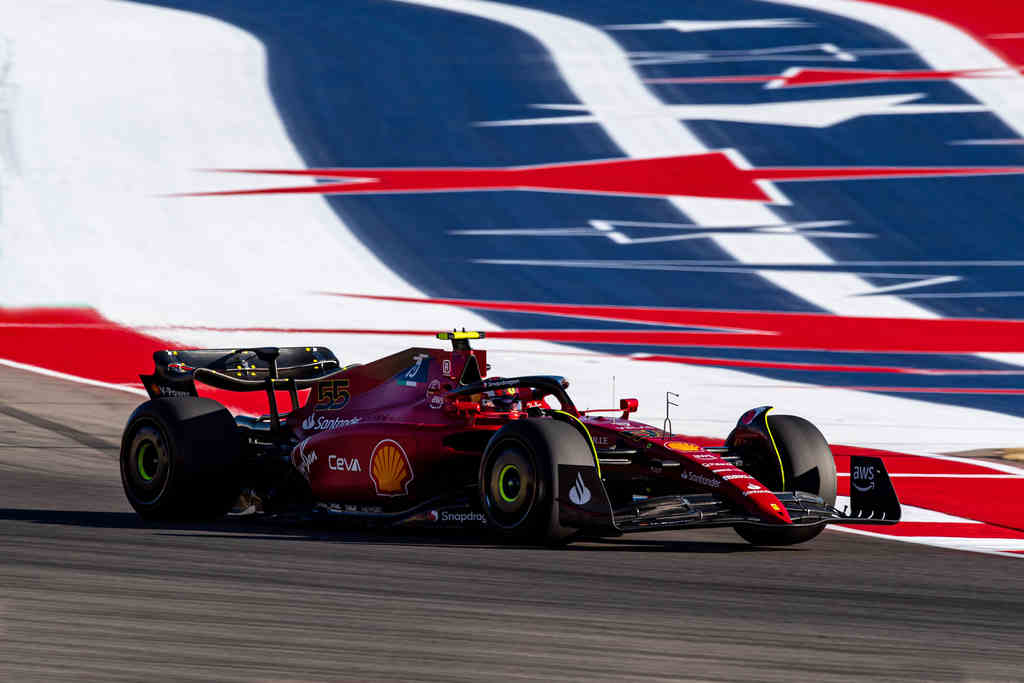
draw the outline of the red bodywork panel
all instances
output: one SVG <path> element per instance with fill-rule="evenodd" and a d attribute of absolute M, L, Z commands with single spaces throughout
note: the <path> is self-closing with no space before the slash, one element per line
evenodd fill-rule
<path fill-rule="evenodd" d="M 384 510 L 409 508 L 461 484 L 474 485 L 480 457 L 491 434 L 510 420 L 524 418 L 529 407 L 549 408 L 544 399 L 535 399 L 526 388 L 493 386 L 479 395 L 452 397 L 447 393 L 481 380 L 486 375 L 486 352 L 412 348 L 363 366 L 356 366 L 314 385 L 305 406 L 289 415 L 285 424 L 301 440 L 291 453 L 292 462 L 307 479 L 317 500 Z M 636 469 L 637 479 L 654 477 L 680 493 L 714 493 L 765 519 L 786 523 L 791 520 L 779 500 L 753 477 L 685 437 L 666 437 L 660 429 L 626 419 L 579 415 L 573 406 L 563 407 L 586 426 L 602 459 L 612 460 L 601 466 L 606 472 Z M 615 450 L 643 453 L 645 464 L 615 462 Z"/>
<path fill-rule="evenodd" d="M 459 386 L 464 373 L 477 382 L 486 371 L 486 351 L 458 352 L 413 348 L 362 366 L 358 366 L 315 385 L 304 407 L 288 416 L 287 424 L 302 441 L 292 452 L 292 461 L 308 479 L 318 500 L 368 505 L 407 507 L 434 494 L 453 472 L 464 470 L 472 454 L 463 454 L 441 444 L 445 437 L 472 429 L 476 418 L 455 412 L 455 405 L 443 396 Z"/>

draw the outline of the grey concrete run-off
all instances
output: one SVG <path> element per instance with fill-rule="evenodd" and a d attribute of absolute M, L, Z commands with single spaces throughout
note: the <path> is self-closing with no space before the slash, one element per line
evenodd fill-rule
<path fill-rule="evenodd" d="M 140 523 L 122 496 L 116 459 L 120 430 L 139 397 L 0 368 L 0 680 L 258 680 L 463 681 L 535 679 L 550 680 L 1020 680 L 1024 666 L 1019 630 L 1024 623 L 1024 564 L 1007 558 L 942 550 L 828 532 L 804 547 L 782 550 L 753 550 L 729 530 L 662 533 L 553 550 L 503 545 L 479 537 L 353 532 L 230 520 L 211 525 L 153 526 Z"/>

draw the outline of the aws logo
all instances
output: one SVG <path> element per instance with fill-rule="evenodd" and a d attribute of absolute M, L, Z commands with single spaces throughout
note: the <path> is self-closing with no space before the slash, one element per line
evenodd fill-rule
<path fill-rule="evenodd" d="M 874 490 L 876 483 L 874 466 L 868 465 L 855 465 L 852 470 L 851 484 L 855 490 L 862 492 L 866 492 Z"/>
<path fill-rule="evenodd" d="M 390 439 L 381 440 L 374 448 L 370 460 L 370 474 L 378 496 L 400 496 L 408 494 L 408 486 L 415 477 L 407 454 L 399 443 Z"/>

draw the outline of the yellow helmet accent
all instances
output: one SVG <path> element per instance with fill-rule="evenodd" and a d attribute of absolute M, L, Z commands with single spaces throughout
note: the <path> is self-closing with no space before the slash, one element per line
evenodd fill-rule
<path fill-rule="evenodd" d="M 480 339 L 487 337 L 484 332 L 474 331 L 452 331 L 450 332 L 440 332 L 436 334 L 436 338 L 440 340 L 457 340 Z"/>

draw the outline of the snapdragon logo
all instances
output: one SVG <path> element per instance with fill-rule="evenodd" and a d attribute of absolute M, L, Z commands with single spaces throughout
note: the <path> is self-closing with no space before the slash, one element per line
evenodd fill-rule
<path fill-rule="evenodd" d="M 461 524 L 468 522 L 481 523 L 485 522 L 485 518 L 483 514 L 476 512 L 454 512 L 442 511 L 440 514 L 440 522 L 453 522 Z"/>

